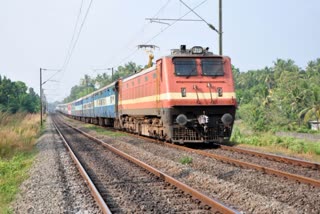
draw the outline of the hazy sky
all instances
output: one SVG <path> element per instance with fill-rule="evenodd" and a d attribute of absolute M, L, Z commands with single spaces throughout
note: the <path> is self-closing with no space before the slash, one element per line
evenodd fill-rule
<path fill-rule="evenodd" d="M 48 82 L 43 85 L 46 94 L 49 101 L 61 100 L 69 94 L 71 87 L 79 83 L 84 74 L 95 75 L 104 71 L 93 71 L 93 69 L 116 67 L 130 61 L 144 66 L 147 62 L 147 54 L 142 50 L 137 50 L 137 45 L 147 43 L 159 46 L 160 50 L 155 51 L 155 58 L 169 54 L 171 48 L 178 48 L 181 44 L 185 44 L 189 47 L 199 45 L 210 48 L 213 52 L 218 53 L 218 37 L 217 33 L 208 28 L 204 22 L 178 22 L 166 29 L 168 25 L 148 22 L 144 18 L 179 18 L 189 11 L 179 0 L 159 0 L 155 1 L 147 0 L 93 0 L 90 10 L 69 64 L 65 70 L 57 74 L 53 79 L 59 82 Z M 272 66 L 274 61 L 278 58 L 294 60 L 299 67 L 304 68 L 309 61 L 320 57 L 320 0 L 314 0 L 223 0 L 223 33 L 224 55 L 230 56 L 234 65 L 244 71 Z M 79 19 L 78 31 L 91 0 L 70 0 L 0 0 L 0 74 L 6 76 L 14 81 L 20 80 L 39 92 L 39 67 L 46 68 L 60 69 L 64 64 L 79 12 L 81 4 L 83 5 Z M 207 0 L 195 10 L 201 16 L 208 22 L 218 28 L 218 0 Z M 193 8 L 205 0 L 183 0 Z M 43 71 L 43 82 L 53 75 L 55 71 Z M 199 19 L 195 14 L 191 13 L 183 18 L 194 19 Z"/>

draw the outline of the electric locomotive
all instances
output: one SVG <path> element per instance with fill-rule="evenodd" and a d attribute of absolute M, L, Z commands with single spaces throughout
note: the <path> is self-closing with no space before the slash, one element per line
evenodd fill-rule
<path fill-rule="evenodd" d="M 116 118 L 114 120 L 114 126 L 120 129 L 124 129 L 131 132 L 177 143 L 203 143 L 228 141 L 231 135 L 237 105 L 234 87 L 230 58 L 226 56 L 215 55 L 206 48 L 198 46 L 187 49 L 185 45 L 181 45 L 180 49 L 173 49 L 170 55 L 161 58 L 156 61 L 155 65 L 131 76 L 119 80 L 115 83 L 118 96 L 118 102 Z"/>

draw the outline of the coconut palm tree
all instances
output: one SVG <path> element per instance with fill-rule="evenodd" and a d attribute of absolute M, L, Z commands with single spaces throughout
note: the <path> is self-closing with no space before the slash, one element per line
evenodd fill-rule
<path fill-rule="evenodd" d="M 314 101 L 313 105 L 310 106 L 302 110 L 299 114 L 299 118 L 301 119 L 303 118 L 305 123 L 311 120 L 312 119 L 316 119 L 317 123 L 318 122 L 320 121 L 320 96 L 319 91 L 315 91 L 317 90 L 313 91 L 314 97 Z"/>

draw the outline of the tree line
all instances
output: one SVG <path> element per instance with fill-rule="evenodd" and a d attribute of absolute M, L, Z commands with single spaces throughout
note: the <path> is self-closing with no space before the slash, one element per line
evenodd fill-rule
<path fill-rule="evenodd" d="M 233 71 L 235 82 L 237 98 L 239 105 L 237 116 L 248 124 L 254 129 L 259 131 L 275 129 L 297 130 L 304 128 L 308 125 L 308 121 L 313 120 L 320 121 L 320 58 L 308 63 L 305 69 L 300 68 L 291 60 L 277 59 L 272 67 L 265 67 L 264 69 L 252 70 L 246 72 L 242 72 L 233 66 Z"/>
<path fill-rule="evenodd" d="M 28 88 L 24 82 L 18 81 L 12 81 L 8 78 L 5 76 L 1 76 L 0 74 L 0 112 L 8 112 L 12 113 L 21 112 L 25 112 L 34 113 L 39 111 L 40 109 L 40 105 L 39 96 L 35 93 L 33 88 Z"/>
<path fill-rule="evenodd" d="M 63 100 L 63 104 L 64 103 L 70 102 L 86 95 L 113 82 L 114 80 L 131 75 L 141 70 L 143 66 L 140 66 L 133 62 L 129 62 L 123 66 L 119 66 L 119 67 L 115 69 L 113 75 L 109 74 L 105 72 L 94 77 L 91 76 L 86 74 L 83 78 L 80 79 L 79 85 L 76 85 L 71 88 L 70 95 Z"/>

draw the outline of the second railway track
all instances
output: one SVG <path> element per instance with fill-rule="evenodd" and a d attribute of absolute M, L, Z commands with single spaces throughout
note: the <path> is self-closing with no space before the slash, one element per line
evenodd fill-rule
<path fill-rule="evenodd" d="M 202 145 L 200 149 L 194 149 L 189 147 L 168 143 L 160 142 L 156 140 L 149 138 L 128 133 L 127 134 L 155 143 L 159 143 L 169 147 L 186 151 L 212 158 L 235 165 L 256 170 L 261 171 L 265 173 L 287 178 L 296 181 L 303 183 L 309 184 L 315 186 L 320 187 L 320 164 L 314 162 L 306 161 L 288 157 L 270 154 L 244 149 L 227 146 L 219 144 L 214 144 L 214 148 L 210 145 Z"/>
<path fill-rule="evenodd" d="M 162 173 L 151 167 L 151 173 L 144 168 L 140 167 L 147 164 L 140 162 L 139 166 L 133 163 L 133 159 L 129 157 L 130 162 L 111 151 L 107 150 L 101 145 L 94 143 L 92 139 L 82 135 L 78 132 L 63 124 L 59 123 L 60 130 L 73 149 L 95 184 L 101 195 L 108 205 L 111 212 L 120 213 L 131 213 L 135 212 L 142 213 L 148 212 L 185 213 L 209 213 L 213 212 L 228 213 L 237 213 L 237 211 L 224 205 L 213 199 L 208 197 L 186 185 Z"/>
<path fill-rule="evenodd" d="M 183 145 L 179 145 L 173 144 L 166 142 L 160 142 L 156 140 L 141 136 L 139 136 L 132 134 L 128 134 L 140 138 L 144 139 L 150 142 L 163 144 L 168 147 L 186 151 L 212 158 L 235 165 L 241 166 L 242 167 L 254 169 L 265 173 L 287 178 L 296 181 L 303 183 L 309 184 L 315 186 L 320 187 L 320 164 L 315 162 L 306 161 L 288 157 L 270 154 L 255 151 L 218 144 L 211 145 L 201 145 L 200 148 L 202 149 L 194 149 Z"/>

